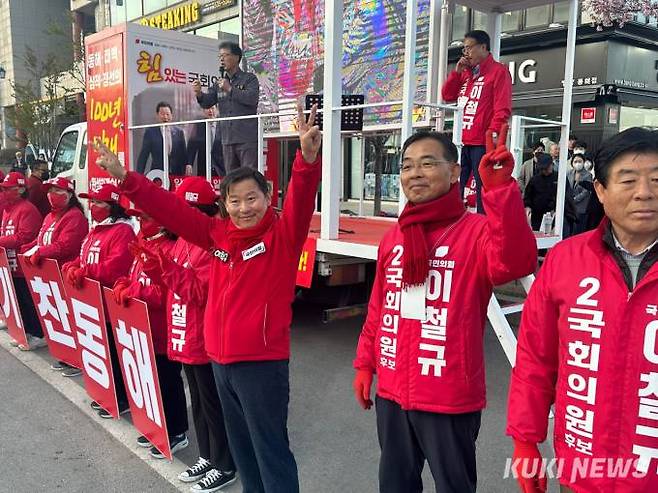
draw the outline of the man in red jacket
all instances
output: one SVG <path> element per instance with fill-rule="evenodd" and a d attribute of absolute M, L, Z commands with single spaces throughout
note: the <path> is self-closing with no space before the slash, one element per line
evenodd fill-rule
<path fill-rule="evenodd" d="M 480 161 L 485 152 L 485 133 L 489 131 L 499 133 L 502 125 L 508 121 L 511 111 L 512 80 L 508 68 L 504 65 L 495 61 L 490 53 L 490 37 L 485 31 L 475 30 L 466 34 L 463 43 L 463 55 L 458 62 L 455 69 L 449 75 L 442 89 L 442 99 L 447 102 L 456 102 L 463 110 L 463 145 L 461 159 L 461 170 L 460 185 L 462 196 L 469 177 L 473 173 L 476 182 L 477 204 L 477 211 L 483 213 L 481 194 L 482 183 L 478 171 Z"/>
<path fill-rule="evenodd" d="M 405 142 L 402 153 L 401 184 L 408 202 L 396 225 L 384 237 L 379 246 L 376 276 L 369 304 L 367 318 L 360 336 L 354 366 L 356 370 L 354 384 L 355 398 L 365 410 L 373 404 L 370 398 L 373 373 L 377 373 L 377 425 L 381 454 L 379 472 L 380 493 L 417 493 L 423 490 L 421 477 L 424 461 L 428 461 L 439 493 L 470 493 L 476 491 L 475 442 L 479 431 L 481 410 L 486 406 L 483 337 L 488 304 L 494 287 L 534 272 L 537 257 L 536 242 L 527 222 L 518 186 L 512 178 L 513 158 L 504 146 L 503 129 L 498 149 L 494 149 L 491 136 L 480 167 L 486 216 L 467 212 L 459 195 L 457 149 L 447 135 L 433 132 L 415 134 Z"/>
<path fill-rule="evenodd" d="M 658 132 L 631 127 L 603 143 L 595 158 L 596 179 L 594 186 L 606 216 L 597 229 L 565 240 L 550 250 L 525 303 L 520 328 L 515 367 L 512 372 L 509 400 L 507 433 L 513 437 L 515 446 L 512 466 L 523 493 L 545 493 L 547 470 L 536 445 L 546 439 L 549 413 L 552 403 L 555 410 L 553 442 L 557 463 L 547 472 L 557 476 L 564 492 L 605 492 L 644 493 L 658 491 L 658 264 Z"/>
<path fill-rule="evenodd" d="M 272 197 L 265 176 L 249 167 L 238 168 L 227 175 L 221 182 L 221 195 L 229 216 L 225 218 L 211 218 L 186 203 L 184 199 L 155 185 L 140 174 L 127 171 L 105 145 L 99 145 L 99 165 L 121 181 L 121 189 L 140 208 L 169 230 L 212 253 L 208 300 L 204 316 L 204 335 L 206 350 L 213 363 L 214 374 L 224 413 L 229 443 L 245 492 L 296 493 L 299 489 L 296 463 L 289 446 L 287 427 L 289 388 L 290 328 L 298 262 L 312 217 L 320 174 L 319 157 L 321 134 L 317 126 L 312 126 L 316 113 L 315 106 L 307 120 L 298 106 L 299 133 L 301 148 L 296 156 L 281 215 L 277 214 L 271 206 Z"/>
<path fill-rule="evenodd" d="M 35 205 L 44 219 L 51 211 L 51 206 L 48 200 L 47 193 L 43 186 L 44 182 L 49 179 L 49 173 L 48 162 L 41 160 L 36 160 L 31 166 L 31 173 L 27 180 L 28 196 L 28 200 Z"/>

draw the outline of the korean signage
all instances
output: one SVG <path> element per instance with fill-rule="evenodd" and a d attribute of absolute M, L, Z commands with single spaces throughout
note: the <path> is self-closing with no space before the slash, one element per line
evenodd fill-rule
<path fill-rule="evenodd" d="M 67 283 L 65 287 L 70 303 L 73 318 L 72 322 L 76 336 L 76 342 L 79 347 L 85 386 L 88 395 L 113 416 L 118 418 L 118 407 L 114 379 L 119 376 L 114 377 L 111 363 L 110 348 L 104 311 L 100 282 L 85 277 L 80 289 L 76 288 Z"/>
<path fill-rule="evenodd" d="M 117 33 L 94 42 L 87 43 L 86 50 L 86 84 L 88 124 L 87 128 L 89 141 L 93 141 L 97 139 L 103 142 L 117 155 L 122 163 L 126 164 L 126 105 L 124 89 L 123 52 L 123 33 Z M 97 154 L 92 146 L 88 146 L 89 188 L 93 190 L 98 188 L 104 183 L 112 180 L 107 173 L 100 169 L 96 164 Z"/>
<path fill-rule="evenodd" d="M 127 306 L 117 304 L 112 289 L 104 288 L 105 300 L 122 371 L 134 426 L 159 450 L 170 460 L 171 455 L 159 382 L 147 308 L 143 301 L 131 299 Z"/>
<path fill-rule="evenodd" d="M 229 8 L 237 5 L 237 0 L 210 0 L 205 2 L 201 9 L 201 14 L 206 15 Z"/>
<path fill-rule="evenodd" d="M 199 2 L 194 1 L 180 5 L 151 16 L 143 18 L 139 21 L 141 25 L 146 26 L 155 27 L 168 30 L 178 29 L 198 22 L 201 18 Z"/>
<path fill-rule="evenodd" d="M 19 259 L 28 284 L 50 353 L 54 358 L 76 367 L 81 368 L 80 356 L 72 323 L 73 315 L 67 302 L 59 267 L 56 261 L 51 259 L 43 259 L 38 267 L 26 263 L 24 255 L 19 255 Z"/>
<path fill-rule="evenodd" d="M 301 287 L 310 288 L 312 283 L 315 261 L 317 245 L 317 239 L 308 237 L 303 247 L 299 262 L 296 280 L 296 284 Z"/>
<path fill-rule="evenodd" d="M 596 111 L 597 111 L 595 107 L 589 107 L 585 108 L 581 108 L 580 115 L 580 124 L 592 124 L 596 122 Z"/>
<path fill-rule="evenodd" d="M 8 259 L 5 248 L 0 247 L 0 316 L 5 322 L 7 326 L 9 334 L 16 342 L 23 345 L 27 345 L 27 341 L 22 318 L 19 308 Z"/>

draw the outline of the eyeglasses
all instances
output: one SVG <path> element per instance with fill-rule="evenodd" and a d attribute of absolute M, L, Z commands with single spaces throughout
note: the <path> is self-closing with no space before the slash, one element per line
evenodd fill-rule
<path fill-rule="evenodd" d="M 462 53 L 467 53 L 475 47 L 479 45 L 479 43 L 475 43 L 475 44 L 468 45 L 464 45 L 462 49 Z"/>
<path fill-rule="evenodd" d="M 419 162 L 414 162 L 410 160 L 405 161 L 401 163 L 400 170 L 403 174 L 411 171 L 415 168 L 418 167 L 424 170 L 430 170 L 435 168 L 441 164 L 457 164 L 447 160 L 431 160 L 427 159 Z"/>

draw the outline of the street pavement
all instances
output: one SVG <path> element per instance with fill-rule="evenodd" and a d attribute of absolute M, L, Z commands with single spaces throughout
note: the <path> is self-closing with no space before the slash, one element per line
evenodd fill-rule
<path fill-rule="evenodd" d="M 0 353 L 0 452 L 1 492 L 61 491 L 65 492 L 92 491 L 96 493 L 122 491 L 188 491 L 189 487 L 177 481 L 176 476 L 186 465 L 195 462 L 197 453 L 192 424 L 190 432 L 190 447 L 178 454 L 175 463 L 150 458 L 145 450 L 135 446 L 136 433 L 128 420 L 101 420 L 90 411 L 80 378 L 66 379 L 47 369 L 51 360 L 45 349 L 30 353 L 10 352 L 17 357 L 28 360 L 35 373 L 21 364 L 6 350 L 8 339 L 5 332 L 0 334 L 3 348 Z M 289 425 L 291 445 L 298 463 L 301 491 L 313 493 L 361 493 L 377 491 L 378 449 L 374 410 L 364 411 L 354 401 L 351 385 L 353 375 L 352 360 L 362 322 L 361 318 L 321 324 L 321 306 L 297 302 L 295 306 L 295 318 L 292 329 L 291 392 Z M 513 493 L 518 491 L 514 479 L 503 479 L 507 458 L 511 457 L 513 443 L 505 434 L 506 404 L 510 367 L 493 331 L 488 326 L 485 333 L 488 394 L 488 408 L 484 411 L 478 442 L 478 491 L 486 493 Z M 423 476 L 426 491 L 436 493 L 427 466 Z M 242 490 L 239 482 L 222 491 L 236 493 Z M 557 491 L 555 484 L 551 484 L 550 492 Z"/>

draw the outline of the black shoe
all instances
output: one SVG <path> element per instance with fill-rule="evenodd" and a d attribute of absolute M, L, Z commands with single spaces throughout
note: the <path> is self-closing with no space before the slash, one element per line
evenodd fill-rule
<path fill-rule="evenodd" d="M 104 409 L 100 409 L 98 413 L 101 418 L 106 419 L 112 419 L 113 417 L 110 413 L 110 412 Z M 130 410 L 128 406 L 123 407 L 119 405 L 119 416 L 123 415 L 129 412 L 130 412 Z"/>
<path fill-rule="evenodd" d="M 235 472 L 221 472 L 216 469 L 211 469 L 202 480 L 197 483 L 190 488 L 190 491 L 194 493 L 213 493 L 231 484 L 236 481 L 236 476 Z"/>
<path fill-rule="evenodd" d="M 61 373 L 63 377 L 73 377 L 78 376 L 82 374 L 82 370 L 71 366 L 63 370 Z"/>
<path fill-rule="evenodd" d="M 92 401 L 90 404 L 91 408 L 96 411 L 100 411 L 102 408 L 98 402 L 96 401 Z"/>
<path fill-rule="evenodd" d="M 213 468 L 211 463 L 204 458 L 200 457 L 199 458 L 196 463 L 178 475 L 179 480 L 186 483 L 198 481 L 202 478 Z"/>
<path fill-rule="evenodd" d="M 145 436 L 141 435 L 137 438 L 137 442 L 138 446 L 145 448 L 148 448 L 152 446 L 152 445 L 148 439 Z"/>
<path fill-rule="evenodd" d="M 185 448 L 190 444 L 185 433 L 170 438 L 170 450 L 172 455 L 178 451 Z M 158 459 L 162 459 L 166 457 L 154 446 L 150 450 L 150 455 Z"/>

